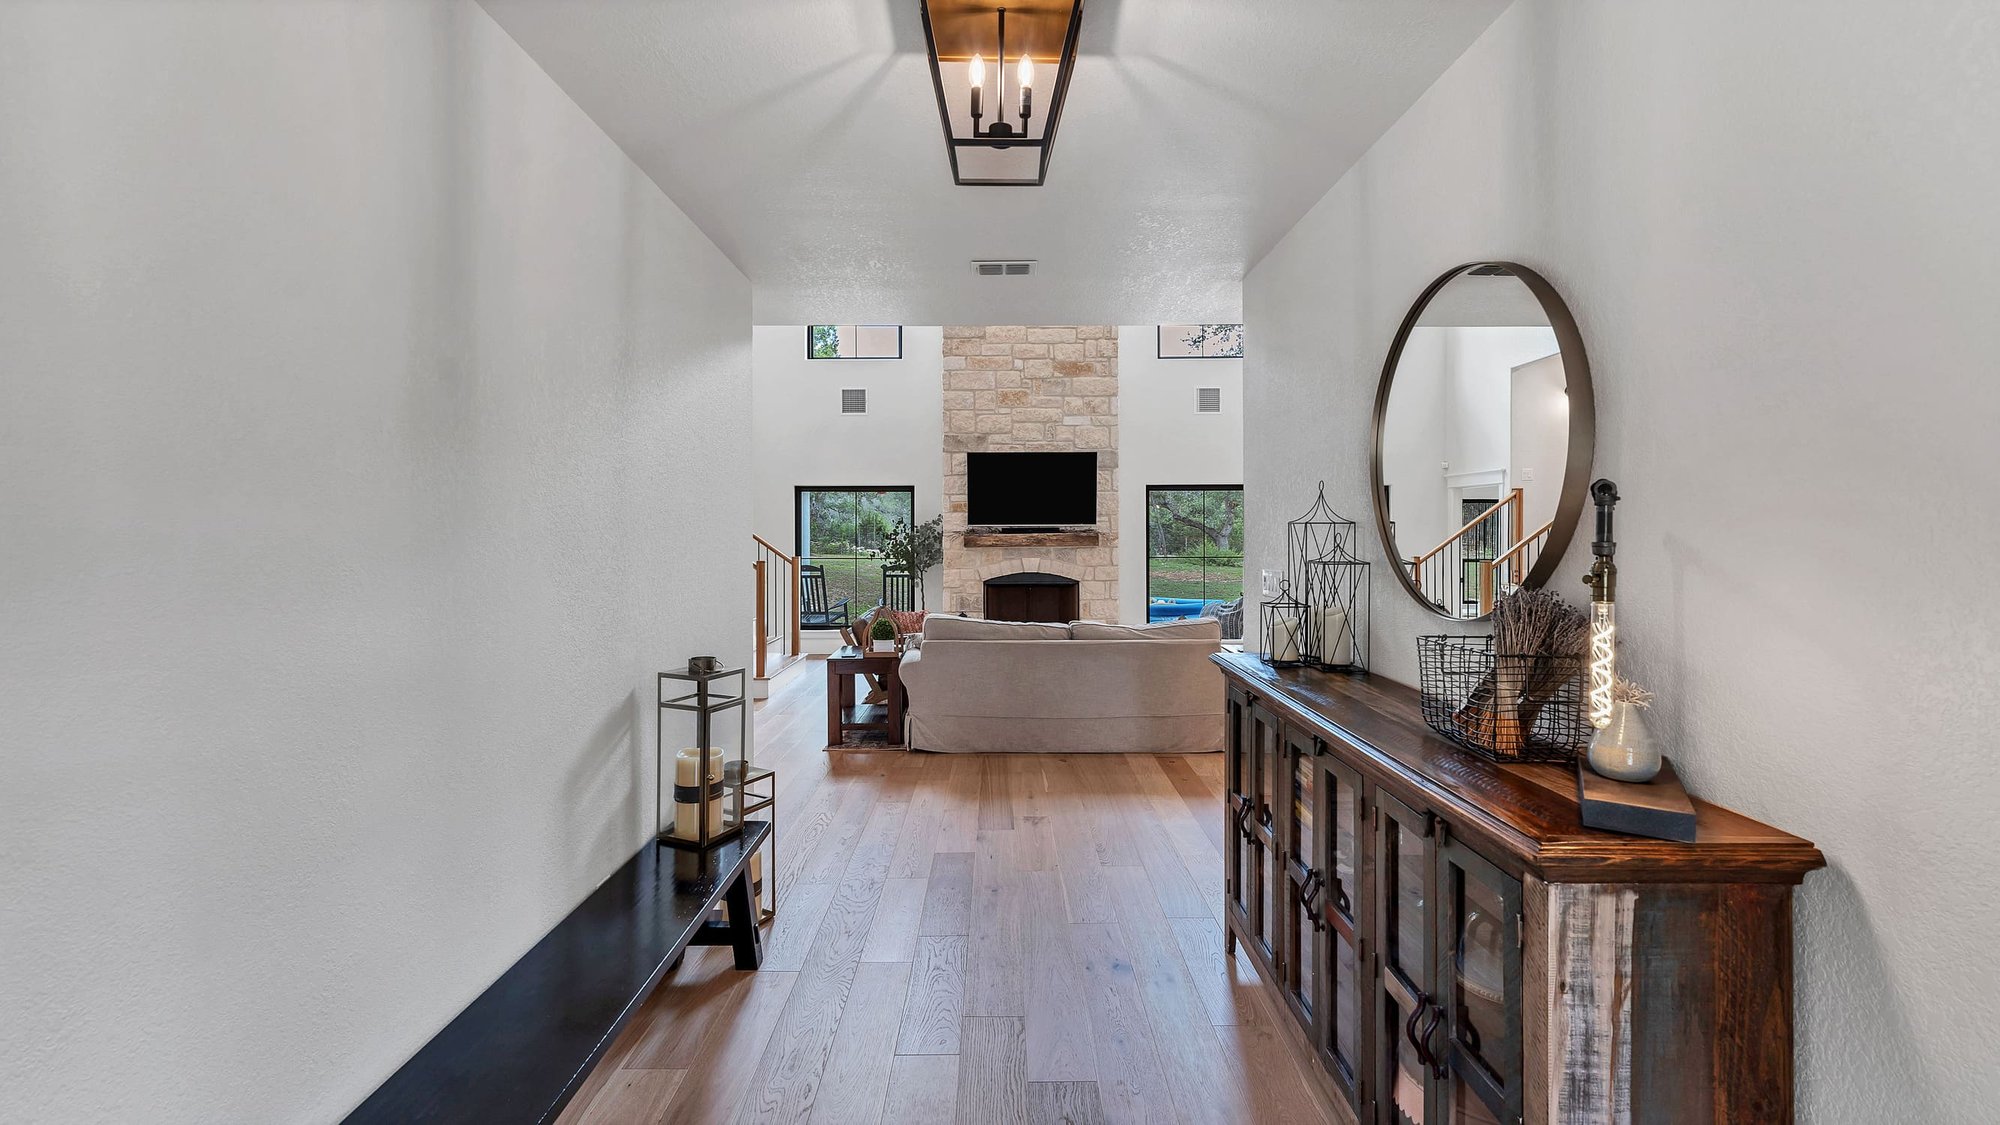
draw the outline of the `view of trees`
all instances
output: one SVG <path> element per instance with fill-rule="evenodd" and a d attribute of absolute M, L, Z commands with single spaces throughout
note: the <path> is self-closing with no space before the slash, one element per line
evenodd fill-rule
<path fill-rule="evenodd" d="M 1148 565 L 1147 596 L 1230 601 L 1242 594 L 1243 494 L 1240 488 L 1216 489 L 1156 489 L 1148 489 Z"/>
<path fill-rule="evenodd" d="M 1159 325 L 1161 358 L 1241 358 L 1244 353 L 1244 326 L 1240 324 L 1187 324 L 1183 325 Z"/>
<path fill-rule="evenodd" d="M 805 489 L 800 494 L 799 554 L 802 562 L 824 566 L 829 602 L 848 599 L 853 613 L 876 605 L 882 596 L 881 572 L 885 564 L 891 529 L 913 520 L 913 491 L 906 489 L 871 491 L 848 489 Z"/>

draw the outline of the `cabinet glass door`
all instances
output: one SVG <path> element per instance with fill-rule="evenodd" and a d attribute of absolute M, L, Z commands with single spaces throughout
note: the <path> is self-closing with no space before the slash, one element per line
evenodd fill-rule
<path fill-rule="evenodd" d="M 1285 762 L 1290 804 L 1283 822 L 1282 866 L 1284 871 L 1284 989 L 1288 1004 L 1317 1041 L 1320 1006 L 1318 991 L 1323 972 L 1320 962 L 1325 951 L 1320 937 L 1324 924 L 1318 912 L 1323 884 L 1320 826 L 1324 821 L 1319 784 L 1318 740 L 1308 733 L 1287 728 L 1285 742 Z"/>
<path fill-rule="evenodd" d="M 1226 695 L 1225 784 L 1225 882 L 1229 910 L 1247 929 L 1254 907 L 1254 860 L 1249 825 L 1255 802 L 1254 758 L 1249 727 L 1250 702 L 1247 694 L 1232 686 Z"/>
<path fill-rule="evenodd" d="M 1359 1053 L 1363 1027 L 1362 1007 L 1368 988 L 1361 978 L 1362 890 L 1359 880 L 1362 849 L 1366 841 L 1362 831 L 1362 796 L 1359 774 L 1331 754 L 1321 754 L 1316 763 L 1321 824 L 1325 825 L 1319 844 L 1323 850 L 1318 863 L 1319 888 L 1315 902 L 1321 944 L 1322 1018 L 1315 1026 L 1315 1041 L 1327 1068 L 1347 1096 L 1350 1106 L 1359 1112 L 1363 1064 Z"/>
<path fill-rule="evenodd" d="M 1511 1125 L 1521 1118 L 1521 1028 L 1520 884 L 1447 834 L 1439 846 L 1439 955 L 1436 970 L 1440 986 L 1438 1002 L 1445 1012 L 1444 1033 L 1435 1039 L 1441 1058 L 1450 1125 Z"/>
<path fill-rule="evenodd" d="M 1275 975 L 1280 928 L 1277 920 L 1282 900 L 1278 822 L 1285 789 L 1289 787 L 1283 761 L 1282 734 L 1277 716 L 1253 702 L 1249 709 L 1249 730 L 1254 766 L 1255 800 L 1248 824 L 1255 873 L 1253 927 L 1255 952 L 1262 953 L 1263 967 Z"/>
<path fill-rule="evenodd" d="M 1410 808 L 1378 789 L 1376 793 L 1378 900 L 1381 977 L 1376 996 L 1375 1052 L 1378 1070 L 1377 1095 L 1382 1121 L 1396 1125 L 1433 1125 L 1433 1059 L 1426 1046 L 1436 1015 L 1431 999 L 1435 967 L 1435 880 L 1434 818 Z"/>

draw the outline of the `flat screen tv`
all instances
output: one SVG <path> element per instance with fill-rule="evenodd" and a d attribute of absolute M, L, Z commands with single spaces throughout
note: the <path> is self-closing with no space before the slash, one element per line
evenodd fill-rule
<path fill-rule="evenodd" d="M 972 452 L 967 454 L 967 523 L 972 526 L 1037 528 L 1094 526 L 1097 520 L 1097 454 L 1093 452 Z"/>

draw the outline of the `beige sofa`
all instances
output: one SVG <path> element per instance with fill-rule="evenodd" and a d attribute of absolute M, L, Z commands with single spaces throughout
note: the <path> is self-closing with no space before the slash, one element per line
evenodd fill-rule
<path fill-rule="evenodd" d="M 1020 624 L 934 615 L 926 619 L 922 645 L 904 656 L 899 673 L 906 692 L 909 745 L 914 749 L 948 752 L 1130 752 L 1185 753 L 1218 751 L 1222 746 L 1224 693 L 1220 672 L 1208 658 L 1220 649 L 1220 625 L 1214 620 L 1192 620 L 1149 626 Z"/>

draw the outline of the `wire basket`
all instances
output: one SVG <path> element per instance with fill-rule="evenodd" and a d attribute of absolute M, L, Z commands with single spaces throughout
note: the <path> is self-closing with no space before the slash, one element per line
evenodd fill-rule
<path fill-rule="evenodd" d="M 1421 709 L 1428 725 L 1442 737 L 1485 758 L 1501 762 L 1571 762 L 1587 747 L 1593 732 L 1583 708 L 1584 660 L 1580 657 L 1495 654 L 1491 637 L 1425 636 L 1418 638 Z"/>

